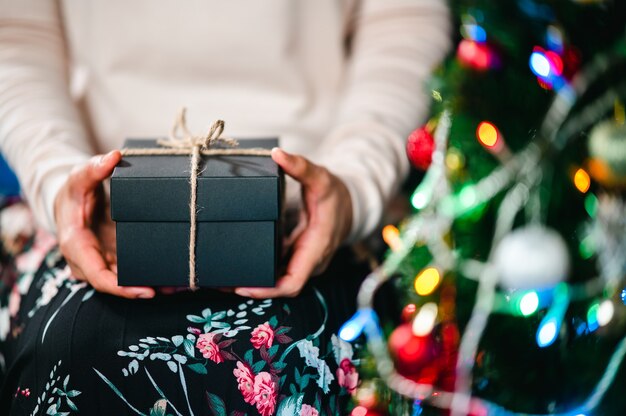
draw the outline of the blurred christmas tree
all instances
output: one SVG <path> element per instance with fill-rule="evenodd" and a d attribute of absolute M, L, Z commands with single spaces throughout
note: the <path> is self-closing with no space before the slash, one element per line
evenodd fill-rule
<path fill-rule="evenodd" d="M 415 212 L 398 226 L 388 225 L 382 234 L 390 249 L 383 264 L 366 279 L 359 295 L 360 311 L 342 327 L 341 338 L 370 346 L 360 361 L 363 380 L 355 394 L 354 416 L 439 414 L 470 415 L 505 414 L 626 415 L 626 363 L 626 307 L 624 303 L 626 276 L 626 135 L 624 104 L 626 97 L 626 5 L 621 1 L 453 0 L 450 5 L 458 28 L 456 50 L 432 79 L 433 118 L 408 138 L 407 155 L 415 167 L 426 172 L 410 199 Z M 397 316 L 378 316 L 373 304 L 376 294 L 382 285 L 392 285 L 401 296 Z"/>

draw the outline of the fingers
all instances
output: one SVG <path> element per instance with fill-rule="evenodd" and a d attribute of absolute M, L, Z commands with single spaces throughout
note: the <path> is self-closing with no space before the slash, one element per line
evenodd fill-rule
<path fill-rule="evenodd" d="M 342 239 L 340 235 L 344 233 L 337 226 L 337 218 L 344 219 L 346 206 L 345 195 L 340 196 L 344 189 L 337 185 L 329 171 L 309 161 L 305 158 L 297 155 L 292 155 L 280 149 L 276 148 L 272 150 L 272 159 L 282 167 L 285 173 L 297 180 L 303 185 L 303 196 L 305 211 L 305 218 L 300 220 L 299 224 L 291 235 L 286 240 L 287 244 L 293 242 L 294 249 L 285 274 L 279 278 L 275 288 L 236 288 L 237 295 L 255 298 L 291 297 L 298 295 L 311 275 L 323 269 L 328 263 Z"/>
<path fill-rule="evenodd" d="M 275 163 L 277 163 L 284 171 L 288 175 L 292 177 L 303 185 L 308 186 L 315 182 L 316 176 L 320 168 L 316 165 L 310 162 L 302 156 L 294 155 L 290 154 L 279 148 L 273 148 L 271 152 L 271 156 Z"/>
<path fill-rule="evenodd" d="M 127 298 L 152 298 L 155 294 L 154 289 L 147 287 L 121 287 L 117 285 L 115 248 L 115 230 L 112 224 L 97 223 L 95 227 L 91 227 L 98 204 L 105 203 L 98 192 L 103 180 L 109 177 L 117 163 L 121 160 L 121 152 L 113 151 L 101 156 L 92 157 L 86 164 L 76 168 L 71 174 L 65 185 L 59 192 L 55 201 L 55 214 L 61 251 L 70 266 L 74 276 L 89 283 L 97 291 Z M 94 230 L 98 230 L 98 237 Z"/>
<path fill-rule="evenodd" d="M 73 234 L 72 241 L 65 245 L 63 252 L 73 253 L 69 256 L 66 256 L 74 275 L 82 280 L 86 280 L 97 291 L 127 298 L 153 298 L 155 293 L 153 288 L 146 287 L 121 287 L 117 285 L 117 275 L 111 271 L 103 258 L 99 243 L 95 236 L 90 230 L 82 229 L 77 229 Z"/>
<path fill-rule="evenodd" d="M 299 214 L 299 218 L 298 222 L 288 235 L 283 238 L 283 250 L 285 254 L 291 247 L 300 237 L 305 230 L 307 229 L 308 225 L 308 219 L 305 211 L 301 210 Z"/>
<path fill-rule="evenodd" d="M 241 296 L 255 298 L 293 297 L 298 295 L 321 261 L 325 260 L 325 255 L 328 251 L 327 245 L 328 237 L 324 237 L 325 231 L 322 227 L 309 227 L 303 233 L 294 245 L 294 252 L 288 264 L 285 275 L 279 278 L 274 288 L 236 288 L 235 293 Z"/>
<path fill-rule="evenodd" d="M 117 149 L 104 155 L 92 157 L 86 164 L 76 169 L 70 177 L 70 184 L 73 191 L 83 193 L 95 190 L 106 178 L 110 177 L 115 167 L 121 159 L 121 154 Z"/>

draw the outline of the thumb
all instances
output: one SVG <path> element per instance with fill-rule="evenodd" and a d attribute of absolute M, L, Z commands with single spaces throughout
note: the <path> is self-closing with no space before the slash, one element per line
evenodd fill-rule
<path fill-rule="evenodd" d="M 85 191 L 90 191 L 95 189 L 102 181 L 111 176 L 113 170 L 120 160 L 122 156 L 119 150 L 114 150 L 104 155 L 95 156 L 90 159 L 86 165 L 85 165 L 76 172 L 74 176 L 75 186 Z"/>
<path fill-rule="evenodd" d="M 271 156 L 275 163 L 276 163 L 283 169 L 285 173 L 304 185 L 309 185 L 314 178 L 317 166 L 302 156 L 290 154 L 279 148 L 273 148 L 271 152 Z"/>

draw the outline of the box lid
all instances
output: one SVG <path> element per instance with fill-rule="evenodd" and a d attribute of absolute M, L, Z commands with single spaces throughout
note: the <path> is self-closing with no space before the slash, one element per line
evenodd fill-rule
<path fill-rule="evenodd" d="M 198 222 L 211 221 L 248 221 L 277 220 L 280 215 L 282 196 L 282 169 L 268 156 L 202 156 L 199 170 L 197 186 L 197 218 Z M 150 222 L 189 222 L 190 181 L 190 156 L 168 155 L 166 156 L 125 156 L 115 169 L 111 178 L 111 216 L 114 221 Z M 240 148 L 271 148 L 277 146 L 278 139 L 249 139 L 240 141 Z M 156 140 L 130 139 L 125 142 L 125 147 L 158 147 Z"/>

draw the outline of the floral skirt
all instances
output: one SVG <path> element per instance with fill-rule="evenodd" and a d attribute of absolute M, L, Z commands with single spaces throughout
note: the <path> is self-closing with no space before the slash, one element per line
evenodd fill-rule
<path fill-rule="evenodd" d="M 3 265 L 3 295 L 0 299 L 0 381 L 0 415 L 7 415 L 197 415 L 235 416 L 252 415 L 342 415 L 358 380 L 353 361 L 352 347 L 335 336 L 339 326 L 354 312 L 356 290 L 367 269 L 367 264 L 356 262 L 346 250 L 335 258 L 325 275 L 317 278 L 295 299 L 254 300 L 211 290 L 162 295 L 150 300 L 128 300 L 96 292 L 87 284 L 73 279 L 52 238 L 40 231 L 24 251 Z"/>

